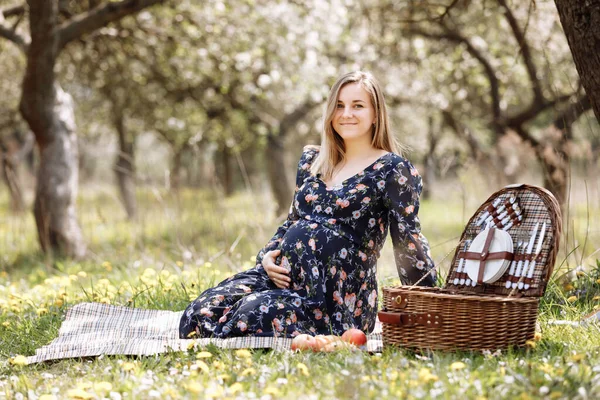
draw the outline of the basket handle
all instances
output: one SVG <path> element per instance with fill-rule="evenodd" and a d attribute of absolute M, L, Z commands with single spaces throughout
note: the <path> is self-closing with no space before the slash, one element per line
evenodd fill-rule
<path fill-rule="evenodd" d="M 378 317 L 381 322 L 396 325 L 408 326 L 421 325 L 429 327 L 440 327 L 442 322 L 441 316 L 437 313 L 396 313 L 384 311 L 378 312 Z"/>

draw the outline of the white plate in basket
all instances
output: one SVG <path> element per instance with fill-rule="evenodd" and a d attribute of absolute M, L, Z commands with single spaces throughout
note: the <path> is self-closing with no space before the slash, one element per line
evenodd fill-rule
<path fill-rule="evenodd" d="M 510 264 L 510 260 L 499 259 L 497 260 L 486 260 L 485 269 L 483 276 L 483 283 L 492 283 L 500 279 Z M 511 236 L 505 230 L 496 229 L 493 239 L 490 246 L 489 253 L 502 252 L 513 252 L 513 244 Z M 486 239 L 488 235 L 489 229 L 485 229 L 474 238 L 468 250 L 470 252 L 481 253 L 485 244 Z M 477 282 L 479 270 L 480 260 L 465 260 L 465 264 L 464 269 L 468 276 L 473 282 Z"/>

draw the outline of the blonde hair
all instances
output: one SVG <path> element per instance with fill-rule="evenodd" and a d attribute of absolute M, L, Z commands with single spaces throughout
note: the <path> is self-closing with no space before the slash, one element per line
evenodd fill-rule
<path fill-rule="evenodd" d="M 331 179 L 335 166 L 345 158 L 345 146 L 342 137 L 333 129 L 332 122 L 336 110 L 340 90 L 346 85 L 352 83 L 358 83 L 369 93 L 376 117 L 371 144 L 374 148 L 388 151 L 401 155 L 402 147 L 390 131 L 390 127 L 387 109 L 384 96 L 379 84 L 370 72 L 356 71 L 345 74 L 339 78 L 331 88 L 323 116 L 323 128 L 319 155 L 310 168 L 311 174 L 315 175 L 319 174 L 326 180 Z"/>

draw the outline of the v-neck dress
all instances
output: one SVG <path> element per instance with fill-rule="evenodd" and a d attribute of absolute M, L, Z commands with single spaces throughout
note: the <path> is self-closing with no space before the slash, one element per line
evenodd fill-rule
<path fill-rule="evenodd" d="M 295 193 L 287 218 L 264 248 L 259 251 L 254 268 L 237 274 L 206 290 L 186 308 L 180 323 L 180 337 L 276 336 L 292 337 L 302 333 L 340 335 L 349 328 L 356 327 L 368 333 L 373 330 L 376 319 L 378 294 L 376 266 L 389 229 L 392 239 L 394 256 L 399 275 L 403 284 L 413 284 L 420 280 L 420 286 L 434 286 L 436 279 L 435 270 L 422 279 L 433 267 L 429 244 L 421 232 L 418 214 L 422 181 L 415 167 L 406 159 L 394 153 L 385 154 L 361 171 L 334 187 L 328 187 L 319 177 L 310 174 L 309 168 L 318 155 L 318 146 L 306 146 L 298 164 Z M 266 252 L 277 249 L 282 250 L 275 263 L 290 270 L 290 288 L 280 289 L 271 281 L 262 265 L 262 260 Z"/>

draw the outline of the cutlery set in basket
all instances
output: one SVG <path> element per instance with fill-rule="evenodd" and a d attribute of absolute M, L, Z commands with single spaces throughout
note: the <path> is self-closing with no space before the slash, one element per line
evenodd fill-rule
<path fill-rule="evenodd" d="M 562 222 L 559 205 L 553 195 L 543 188 L 527 185 L 512 185 L 494 193 L 476 212 L 467 224 L 455 252 L 445 286 L 441 288 L 428 288 L 416 286 L 383 287 L 384 308 L 378 315 L 383 327 L 383 344 L 406 347 L 436 349 L 493 350 L 505 348 L 512 345 L 521 346 L 534 337 L 540 298 L 544 292 L 552 271 L 558 250 Z"/>

